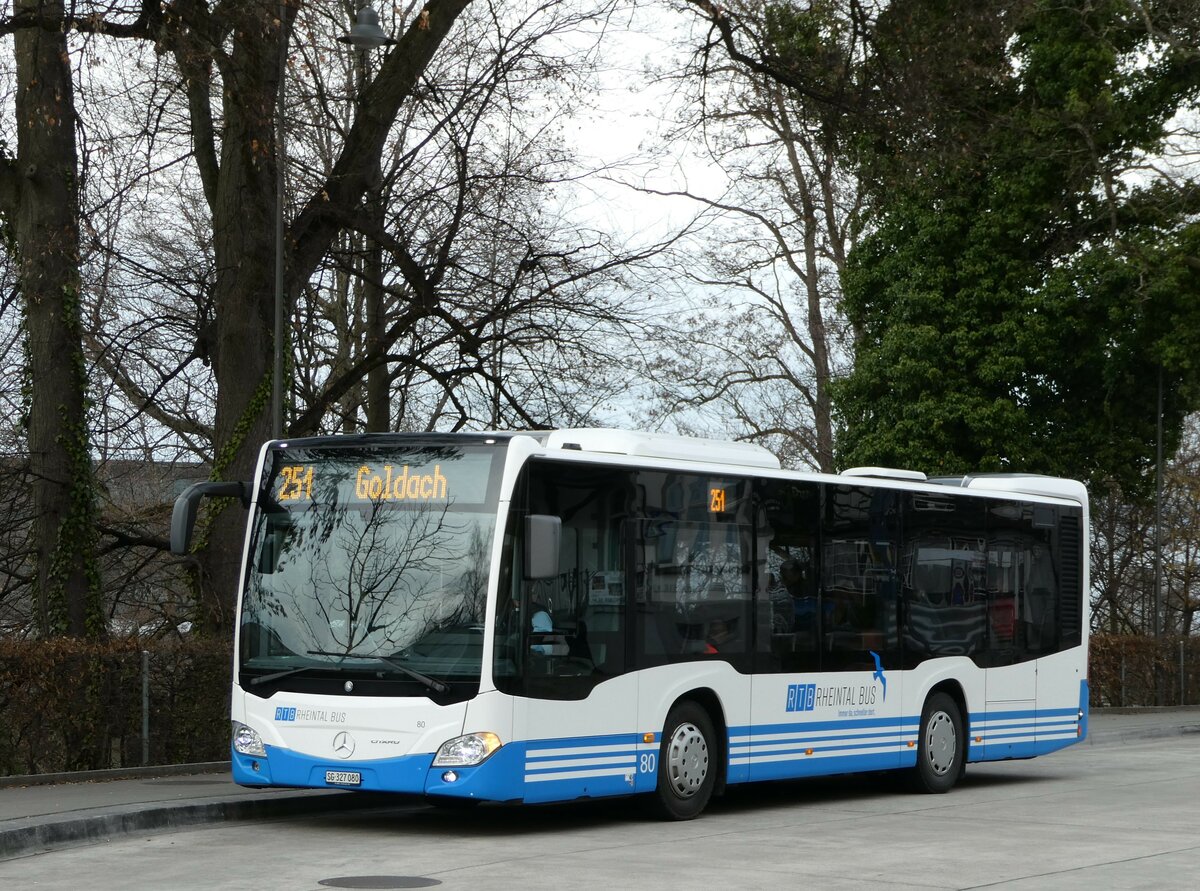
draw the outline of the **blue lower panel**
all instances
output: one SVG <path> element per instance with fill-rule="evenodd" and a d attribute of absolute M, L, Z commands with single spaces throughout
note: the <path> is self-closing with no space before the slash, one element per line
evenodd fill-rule
<path fill-rule="evenodd" d="M 586 779 L 557 780 L 526 784 L 524 800 L 529 803 L 568 801 L 583 798 L 592 798 L 631 795 L 635 790 L 634 785 L 623 777 L 603 776 L 594 776 Z"/>
<path fill-rule="evenodd" d="M 1001 745 L 991 744 L 984 746 L 972 745 L 968 753 L 968 761 L 974 762 L 995 761 L 1015 759 L 1027 759 L 1057 751 L 1076 743 L 1076 738 L 1070 738 L 1039 741 L 1015 742 Z"/>
<path fill-rule="evenodd" d="M 639 737 L 635 734 L 614 734 L 603 736 L 533 740 L 526 744 L 524 763 L 520 766 L 524 781 L 524 800 L 528 802 L 543 802 L 625 795 L 654 788 L 658 748 L 657 742 L 650 751 L 639 750 Z"/>
<path fill-rule="evenodd" d="M 972 715 L 969 737 L 968 761 L 975 762 L 1030 758 L 1056 751 L 1074 744 L 1085 738 L 1087 730 L 1087 681 L 1081 681 L 1080 703 L 1079 708 L 1066 708 L 1031 710 L 982 712 Z"/>
<path fill-rule="evenodd" d="M 1088 730 L 1090 691 L 1088 680 L 1084 679 L 1081 682 L 1080 701 L 1079 708 L 1081 715 L 1079 740 L 1081 741 L 1086 738 Z"/>
<path fill-rule="evenodd" d="M 915 748 L 912 754 L 891 752 L 883 753 L 869 753 L 829 757 L 802 757 L 780 761 L 752 763 L 750 771 L 751 779 L 755 781 L 785 779 L 847 773 L 886 770 L 915 765 Z"/>
<path fill-rule="evenodd" d="M 320 759 L 268 745 L 266 757 L 253 757 L 232 752 L 232 771 L 235 782 L 247 786 L 281 786 L 307 788 L 353 788 L 358 790 L 392 792 L 495 801 L 520 801 L 525 796 L 526 744 L 518 743 L 503 746 L 480 766 L 445 768 L 432 766 L 433 753 L 367 761 Z M 587 784 L 547 784 L 556 787 L 554 798 L 533 797 L 531 801 L 575 798 L 587 794 Z M 348 771 L 361 773 L 362 785 L 351 787 L 325 783 L 326 771 Z"/>
<path fill-rule="evenodd" d="M 232 752 L 232 772 L 234 781 L 245 786 L 284 786 L 306 788 L 352 788 L 363 790 L 421 794 L 425 790 L 426 780 L 433 757 L 432 753 L 369 761 L 324 759 L 300 754 L 272 746 L 266 746 L 267 757 L 255 757 Z M 354 787 L 331 785 L 325 782 L 326 771 L 352 771 L 362 774 L 362 784 Z"/>
<path fill-rule="evenodd" d="M 434 796 L 491 801 L 520 801 L 523 797 L 522 773 L 525 755 L 525 745 L 521 743 L 511 743 L 503 746 L 481 765 L 470 768 L 430 768 L 424 790 L 428 795 Z M 455 778 L 451 781 L 447 780 L 448 775 Z"/>

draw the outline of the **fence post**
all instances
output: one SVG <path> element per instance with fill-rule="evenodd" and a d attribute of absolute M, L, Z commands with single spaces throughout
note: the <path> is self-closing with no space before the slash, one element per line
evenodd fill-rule
<path fill-rule="evenodd" d="M 1122 654 L 1120 670 L 1120 703 L 1121 707 L 1126 707 L 1126 656 Z"/>
<path fill-rule="evenodd" d="M 1180 695 L 1179 704 L 1182 706 L 1186 704 L 1185 695 L 1186 686 L 1185 663 L 1185 644 L 1182 638 L 1179 643 L 1180 690 Z"/>
<path fill-rule="evenodd" d="M 148 766 L 149 762 L 149 663 L 150 653 L 146 649 L 141 652 L 142 660 L 142 766 Z"/>

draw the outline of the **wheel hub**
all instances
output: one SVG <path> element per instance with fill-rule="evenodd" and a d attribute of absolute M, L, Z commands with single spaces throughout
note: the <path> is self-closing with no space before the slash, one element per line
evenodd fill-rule
<path fill-rule="evenodd" d="M 930 717 L 926 735 L 926 751 L 929 764 L 936 775 L 943 776 L 953 767 L 957 748 L 954 724 L 949 715 L 940 711 Z"/>
<path fill-rule="evenodd" d="M 682 798 L 689 798 L 696 794 L 703 785 L 707 775 L 709 762 L 707 743 L 702 733 L 694 724 L 686 723 L 679 726 L 672 735 L 668 749 L 667 769 L 670 785 L 675 794 Z"/>

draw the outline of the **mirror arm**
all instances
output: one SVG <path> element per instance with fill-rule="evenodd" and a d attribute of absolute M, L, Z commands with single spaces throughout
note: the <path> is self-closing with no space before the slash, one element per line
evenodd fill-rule
<path fill-rule="evenodd" d="M 170 546 L 172 553 L 179 556 L 187 555 L 190 547 L 199 501 L 205 497 L 234 497 L 240 500 L 244 508 L 250 507 L 253 488 L 251 482 L 202 482 L 191 485 L 180 494 L 176 500 L 172 511 Z"/>

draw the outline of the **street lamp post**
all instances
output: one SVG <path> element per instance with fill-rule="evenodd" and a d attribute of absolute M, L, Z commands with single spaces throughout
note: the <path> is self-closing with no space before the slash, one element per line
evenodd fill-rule
<path fill-rule="evenodd" d="M 274 344 L 271 415 L 273 440 L 283 438 L 284 360 L 283 349 L 285 337 L 285 253 L 284 195 L 286 159 L 284 115 L 288 47 L 287 0 L 280 0 L 279 73 L 276 103 L 276 178 Z M 378 15 L 368 2 L 358 10 L 356 22 L 347 34 L 338 38 L 339 42 L 354 45 L 364 51 L 397 43 L 380 28 Z"/>

